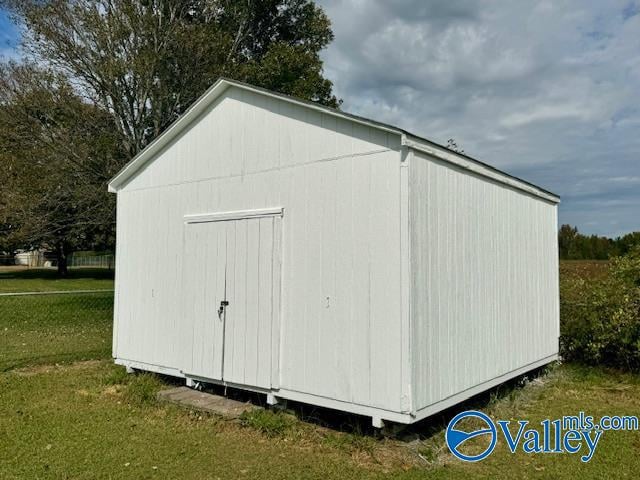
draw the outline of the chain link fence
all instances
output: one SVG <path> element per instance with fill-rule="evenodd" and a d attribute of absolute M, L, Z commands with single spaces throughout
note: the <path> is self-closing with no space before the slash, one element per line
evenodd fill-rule
<path fill-rule="evenodd" d="M 0 267 L 9 267 L 13 266 L 27 268 L 55 268 L 57 265 L 57 261 L 54 255 L 50 252 L 34 251 L 24 252 L 9 255 L 7 254 L 0 255 Z M 103 268 L 111 270 L 115 267 L 115 255 L 111 254 L 85 255 L 87 254 L 70 254 L 67 260 L 67 264 L 69 268 Z"/>
<path fill-rule="evenodd" d="M 111 351 L 111 340 L 114 293 L 110 279 L 91 279 L 98 284 L 106 284 L 109 288 L 72 289 L 73 281 L 57 281 L 69 289 L 63 290 L 49 290 L 56 287 L 56 279 L 47 278 L 29 277 L 23 282 L 25 291 L 2 291 L 19 285 L 19 281 L 12 284 L 11 275 L 0 274 L 0 372 L 28 366 L 82 360 L 109 358 Z M 36 288 L 43 291 L 26 291 L 30 288 Z M 34 273 L 32 269 L 25 273 Z"/>
<path fill-rule="evenodd" d="M 73 255 L 72 253 L 68 260 L 68 268 L 105 268 L 110 270 L 114 268 L 115 264 L 115 256 L 111 254 L 87 256 Z"/>

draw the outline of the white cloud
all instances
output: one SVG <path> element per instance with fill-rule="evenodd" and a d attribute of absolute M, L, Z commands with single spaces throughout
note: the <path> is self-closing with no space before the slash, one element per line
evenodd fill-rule
<path fill-rule="evenodd" d="M 623 176 L 619 177 L 614 177 L 607 179 L 611 182 L 623 183 L 627 183 L 640 184 L 640 176 Z"/>

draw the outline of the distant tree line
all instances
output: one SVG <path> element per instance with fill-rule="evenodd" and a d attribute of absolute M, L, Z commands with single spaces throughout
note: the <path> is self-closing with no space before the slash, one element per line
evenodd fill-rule
<path fill-rule="evenodd" d="M 577 228 L 564 223 L 558 231 L 559 253 L 560 259 L 567 260 L 606 260 L 618 256 L 627 254 L 635 245 L 640 245 L 640 232 L 633 232 L 613 239 L 608 237 L 593 235 L 585 235 L 579 232 Z"/>

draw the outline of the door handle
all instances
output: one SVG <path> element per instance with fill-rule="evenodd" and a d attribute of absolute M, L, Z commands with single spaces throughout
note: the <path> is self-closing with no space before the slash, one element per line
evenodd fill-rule
<path fill-rule="evenodd" d="M 222 317 L 223 312 L 224 314 L 225 309 L 229 304 L 229 302 L 225 300 L 224 300 L 220 302 L 220 306 L 218 310 L 218 315 L 221 320 Z"/>

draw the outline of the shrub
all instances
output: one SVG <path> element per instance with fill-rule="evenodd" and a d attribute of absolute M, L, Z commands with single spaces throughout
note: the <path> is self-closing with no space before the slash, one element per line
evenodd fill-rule
<path fill-rule="evenodd" d="M 130 375 L 127 382 L 125 392 L 125 397 L 132 405 L 142 406 L 151 404 L 155 402 L 157 393 L 161 389 L 163 385 L 160 379 L 155 375 L 151 373 L 141 373 L 134 375 Z"/>
<path fill-rule="evenodd" d="M 634 371 L 640 371 L 640 247 L 637 247 L 624 256 L 613 259 L 608 274 L 598 278 L 561 277 L 561 336 L 560 341 L 561 353 L 564 359 L 592 365 L 599 364 Z"/>
<path fill-rule="evenodd" d="M 113 366 L 111 370 L 107 373 L 103 379 L 103 383 L 106 385 L 120 385 L 125 384 L 128 382 L 130 374 L 127 373 L 125 368 L 121 366 Z"/>
<path fill-rule="evenodd" d="M 296 422 L 294 417 L 288 414 L 278 411 L 255 409 L 243 413 L 240 417 L 241 424 L 259 431 L 267 436 L 272 438 L 284 436 L 290 430 L 291 430 Z"/>

